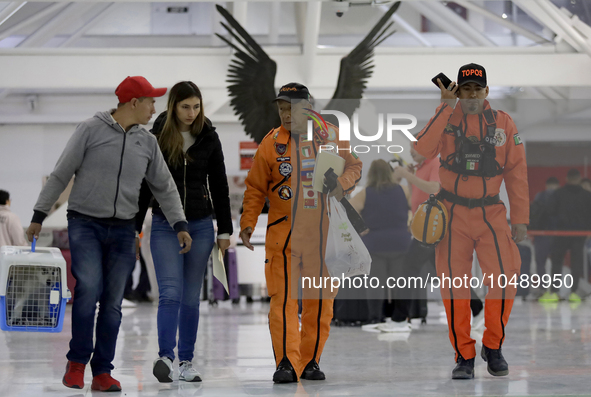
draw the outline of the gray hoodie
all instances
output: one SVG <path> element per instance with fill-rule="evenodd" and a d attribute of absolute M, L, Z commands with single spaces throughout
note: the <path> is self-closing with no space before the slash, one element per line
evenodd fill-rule
<path fill-rule="evenodd" d="M 34 209 L 33 222 L 41 223 L 68 183 L 72 176 L 76 175 L 68 202 L 68 209 L 96 218 L 116 218 L 126 220 L 133 219 L 138 211 L 138 200 L 142 180 L 145 178 L 154 196 L 161 205 L 164 213 L 169 222 L 177 231 L 186 230 L 186 221 L 178 191 L 154 136 L 138 125 L 133 125 L 127 133 L 113 119 L 109 111 L 95 113 L 94 117 L 79 124 L 67 144 L 47 182 L 40 194 Z"/>

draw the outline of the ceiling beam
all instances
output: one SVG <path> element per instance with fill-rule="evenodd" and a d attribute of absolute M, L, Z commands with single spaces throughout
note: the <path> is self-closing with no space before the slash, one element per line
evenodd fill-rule
<path fill-rule="evenodd" d="M 95 6 L 96 11 L 91 18 L 86 21 L 79 29 L 75 31 L 72 35 L 59 45 L 59 47 L 67 47 L 73 44 L 85 34 L 89 30 L 93 27 L 104 18 L 108 11 L 110 11 L 115 3 L 111 2 L 112 3 L 101 4 Z"/>
<path fill-rule="evenodd" d="M 269 44 L 274 45 L 278 44 L 279 40 L 279 29 L 281 14 L 281 2 L 272 2 L 271 4 L 269 22 Z"/>
<path fill-rule="evenodd" d="M 559 15 L 560 11 L 552 4 L 543 0 L 534 1 L 526 0 L 513 0 L 517 5 L 533 18 L 549 29 L 571 46 L 576 52 L 585 52 L 591 55 L 591 47 L 581 37 L 579 32 L 562 19 L 564 16 Z"/>
<path fill-rule="evenodd" d="M 418 31 L 397 13 L 395 13 L 390 17 L 394 22 L 418 41 L 421 46 L 426 47 L 433 47 L 433 45 Z M 380 6 L 384 13 L 388 11 L 389 7 L 387 6 Z"/>
<path fill-rule="evenodd" d="M 59 11 L 64 8 L 71 3 L 65 2 L 61 3 L 54 3 L 40 11 L 28 18 L 20 22 L 0 33 L 0 41 L 16 33 L 22 29 L 27 27 L 48 16 Z"/>
<path fill-rule="evenodd" d="M 321 2 L 317 1 L 310 1 L 307 3 L 305 23 L 303 47 L 303 55 L 301 59 L 302 63 L 303 75 L 305 79 L 304 82 L 308 83 L 311 79 L 315 71 L 316 57 L 320 27 L 321 8 L 322 6 Z"/>
<path fill-rule="evenodd" d="M 247 29 L 247 5 L 248 5 L 247 1 L 234 1 L 232 5 L 232 15 L 236 20 L 241 25 L 246 29 Z"/>
<path fill-rule="evenodd" d="M 266 2 L 273 1 L 291 3 L 304 3 L 310 0 L 253 0 L 260 2 Z M 124 3 L 145 3 L 147 0 L 118 0 L 115 2 Z M 189 0 L 182 3 L 211 3 L 211 0 Z M 252 0 L 236 0 L 231 3 L 246 3 Z M 103 0 L 92 0 L 93 3 L 105 3 L 111 1 Z M 180 3 L 176 0 L 165 0 L 161 2 L 168 3 Z M 41 2 L 45 3 L 48 0 L 32 0 L 31 2 Z M 66 0 L 55 0 L 56 3 L 61 2 L 69 2 Z M 329 2 L 335 0 L 315 0 L 322 2 Z M 89 1 L 83 0 L 80 2 L 87 2 Z M 228 4 L 229 2 L 225 2 Z M 416 0 L 409 0 L 414 1 Z"/>
<path fill-rule="evenodd" d="M 37 47 L 41 47 L 50 40 L 62 31 L 65 28 L 63 27 L 73 23 L 74 18 L 78 18 L 94 6 L 92 3 L 70 3 L 68 6 L 61 10 L 46 23 L 40 27 L 19 44 L 18 47 L 26 48 Z"/>
<path fill-rule="evenodd" d="M 293 16 L 295 24 L 296 34 L 298 39 L 298 43 L 303 43 L 304 41 L 306 21 L 306 13 L 307 11 L 306 4 L 302 2 L 294 3 L 294 11 Z"/>
<path fill-rule="evenodd" d="M 11 2 L 4 8 L 0 12 L 0 26 L 10 19 L 16 13 L 28 2 L 24 2 Z M 9 95 L 11 91 L 9 89 L 5 89 L 0 91 L 0 100 L 5 99 Z"/>
<path fill-rule="evenodd" d="M 431 43 L 423 37 L 423 35 L 419 32 L 407 22 L 401 16 L 396 13 L 394 13 L 391 18 L 392 20 L 396 22 L 398 26 L 399 26 L 417 40 L 422 46 L 427 47 L 434 47 Z"/>
<path fill-rule="evenodd" d="M 572 26 L 577 30 L 584 36 L 587 38 L 587 42 L 591 40 L 591 26 L 590 26 L 581 20 L 579 18 L 577 15 L 574 15 L 570 18 Z"/>
<path fill-rule="evenodd" d="M 454 37 L 464 45 L 469 46 L 479 45 L 480 46 L 495 46 L 494 42 L 487 38 L 452 10 L 438 2 L 411 1 L 406 3 L 411 7 L 427 18 L 433 23 Z"/>
<path fill-rule="evenodd" d="M 554 20 L 566 34 L 580 46 L 583 52 L 584 52 L 591 56 L 591 46 L 587 40 L 575 29 L 574 29 L 570 20 L 564 13 L 548 0 L 538 0 L 537 4 L 538 4 L 540 8 L 546 12 L 548 16 Z"/>
<path fill-rule="evenodd" d="M 226 22 L 225 20 L 217 10 L 215 3 L 210 3 L 210 10 L 211 16 L 210 20 L 211 24 L 211 33 L 209 41 L 211 47 L 220 47 L 226 44 L 215 34 L 225 35 L 229 33 L 225 29 L 221 24 L 222 21 Z"/>
<path fill-rule="evenodd" d="M 111 90 L 127 75 L 143 75 L 155 85 L 171 86 L 181 79 L 191 79 L 204 88 L 225 88 L 227 68 L 231 57 L 227 49 L 210 50 L 212 55 L 208 55 L 203 51 L 155 49 L 136 51 L 130 49 L 93 51 L 78 49 L 37 49 L 33 50 L 0 50 L 0 88 L 31 90 L 88 88 Z M 491 86 L 543 87 L 554 86 L 591 87 L 591 58 L 585 54 L 571 53 L 529 53 L 525 48 L 502 52 L 502 48 L 480 49 L 458 51 L 453 48 L 412 51 L 393 50 L 382 51 L 378 47 L 374 57 L 375 71 L 367 86 L 374 88 L 423 88 L 432 86 L 430 78 L 442 71 L 450 76 L 454 75 L 461 64 L 476 62 L 486 66 Z M 334 89 L 334 76 L 338 71 L 341 58 L 350 48 L 340 51 L 317 51 L 313 76 L 305 81 L 300 65 L 302 54 L 273 53 L 269 55 L 278 63 L 276 82 L 304 81 L 316 89 Z M 195 63 L 200 65 L 199 70 L 194 67 Z M 519 65 L 510 68 L 506 65 Z"/>
<path fill-rule="evenodd" d="M 475 28 L 468 22 L 447 6 L 440 2 L 428 2 L 427 4 L 434 9 L 437 14 L 439 19 L 443 18 L 452 23 L 465 35 L 469 37 L 478 45 L 487 47 L 496 46 L 496 44 L 488 38 L 480 31 Z"/>
<path fill-rule="evenodd" d="M 551 41 L 518 25 L 493 13 L 485 8 L 478 5 L 468 0 L 454 0 L 454 2 L 470 10 L 482 15 L 488 19 L 511 30 L 512 31 L 525 37 L 535 42 L 540 44 L 549 42 Z"/>
<path fill-rule="evenodd" d="M 24 2 L 11 2 L 4 8 L 0 11 L 0 26 L 3 24 L 27 3 L 26 1 Z"/>

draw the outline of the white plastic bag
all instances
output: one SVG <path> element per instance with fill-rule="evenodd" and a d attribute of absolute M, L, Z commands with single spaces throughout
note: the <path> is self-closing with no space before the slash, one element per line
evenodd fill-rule
<path fill-rule="evenodd" d="M 337 201 L 335 197 L 331 197 L 327 199 L 327 207 L 329 210 L 329 228 L 325 256 L 325 261 L 329 272 L 332 277 L 349 277 L 360 275 L 369 274 L 371 265 L 371 257 L 362 240 L 349 221 L 345 209 L 341 203 Z"/>

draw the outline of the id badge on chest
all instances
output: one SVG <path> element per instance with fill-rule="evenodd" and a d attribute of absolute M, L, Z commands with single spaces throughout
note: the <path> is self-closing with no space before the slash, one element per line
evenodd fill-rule
<path fill-rule="evenodd" d="M 481 155 L 479 154 L 465 154 L 464 156 L 465 158 L 466 170 L 475 171 L 479 170 L 480 166 L 480 161 Z"/>

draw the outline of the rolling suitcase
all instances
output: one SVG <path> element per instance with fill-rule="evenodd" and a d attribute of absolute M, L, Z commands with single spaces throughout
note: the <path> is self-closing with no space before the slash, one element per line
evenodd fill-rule
<path fill-rule="evenodd" d="M 517 244 L 518 249 L 520 254 L 521 261 L 520 274 L 530 275 L 531 267 L 532 255 L 531 248 L 527 246 L 521 244 Z M 517 289 L 516 296 L 520 296 L 523 297 L 527 296 L 529 292 L 529 288 L 525 288 L 521 286 L 520 280 L 518 277 L 517 282 Z"/>
<path fill-rule="evenodd" d="M 333 312 L 333 321 L 335 326 L 359 326 L 368 323 L 370 319 L 369 318 L 370 304 L 380 306 L 380 312 L 383 304 L 383 300 L 370 300 L 360 297 L 363 295 L 359 289 L 351 288 L 340 288 L 334 301 Z"/>
<path fill-rule="evenodd" d="M 213 260 L 211 255 L 208 260 L 206 271 L 204 277 L 202 289 L 202 300 L 207 300 L 212 306 L 217 304 L 217 300 L 214 299 L 213 284 L 212 279 L 213 281 Z"/>
<path fill-rule="evenodd" d="M 335 299 L 334 304 L 334 313 L 333 320 L 335 326 L 360 326 L 367 323 L 369 321 L 368 314 L 368 300 L 362 299 Z M 379 303 L 380 305 L 384 302 L 380 300 Z"/>

